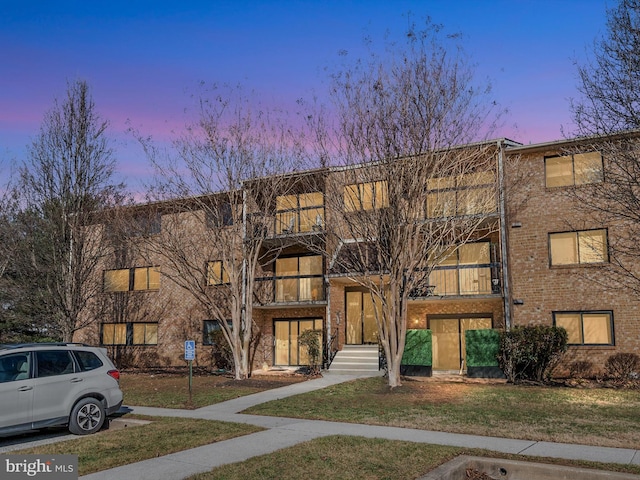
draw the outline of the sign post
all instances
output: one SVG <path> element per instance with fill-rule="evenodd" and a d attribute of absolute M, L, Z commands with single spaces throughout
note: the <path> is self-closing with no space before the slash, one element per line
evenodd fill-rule
<path fill-rule="evenodd" d="M 192 364 L 195 357 L 195 340 L 186 340 L 185 343 L 185 360 L 187 360 L 189 364 L 189 384 L 188 382 L 189 390 L 189 403 L 193 402 L 192 401 Z"/>

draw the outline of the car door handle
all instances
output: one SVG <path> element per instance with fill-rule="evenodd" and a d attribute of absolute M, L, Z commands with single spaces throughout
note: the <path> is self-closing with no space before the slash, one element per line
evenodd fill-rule
<path fill-rule="evenodd" d="M 81 378 L 74 378 L 69 381 L 72 383 L 78 383 L 83 381 L 83 379 Z"/>
<path fill-rule="evenodd" d="M 33 386 L 23 386 L 18 389 L 18 391 L 22 392 L 32 390 L 33 388 Z"/>

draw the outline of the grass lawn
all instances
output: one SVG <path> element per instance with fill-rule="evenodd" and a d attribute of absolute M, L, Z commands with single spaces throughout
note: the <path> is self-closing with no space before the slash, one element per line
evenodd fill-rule
<path fill-rule="evenodd" d="M 519 386 L 504 384 L 478 384 L 407 380 L 402 387 L 390 390 L 383 378 L 375 377 L 336 385 L 321 390 L 252 407 L 246 413 L 404 427 L 511 438 L 640 449 L 640 390 L 630 390 Z"/>
<path fill-rule="evenodd" d="M 519 460 L 540 461 L 559 464 L 640 474 L 640 466 L 612 465 L 549 459 L 535 459 L 478 450 L 378 439 L 368 439 L 360 437 L 328 436 L 300 444 L 274 453 L 253 458 L 241 463 L 232 464 L 217 468 L 210 472 L 193 476 L 189 480 L 212 480 L 216 479 L 233 480 L 262 479 L 296 480 L 300 479 L 319 480 L 328 478 L 345 480 L 376 479 L 409 479 L 418 477 L 461 454 L 496 457 Z"/>
<path fill-rule="evenodd" d="M 124 404 L 132 406 L 143 406 L 188 409 L 198 408 L 266 390 L 307 380 L 304 376 L 296 375 L 256 375 L 246 380 L 237 381 L 225 376 L 207 375 L 194 375 L 192 381 L 192 402 L 189 401 L 188 374 L 185 369 L 185 375 L 167 374 L 138 374 L 123 372 L 120 379 L 120 386 L 124 394 Z"/>
<path fill-rule="evenodd" d="M 241 424 L 194 419 L 134 416 L 130 418 L 144 418 L 153 421 L 149 424 L 121 429 L 107 430 L 96 434 L 28 449 L 24 449 L 10 452 L 12 454 L 66 454 L 79 455 L 79 476 L 180 451 L 260 431 L 262 428 Z"/>

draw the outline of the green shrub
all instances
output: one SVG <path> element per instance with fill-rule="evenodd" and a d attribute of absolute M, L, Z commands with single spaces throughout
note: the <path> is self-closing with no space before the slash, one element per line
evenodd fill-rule
<path fill-rule="evenodd" d="M 413 329 L 406 332 L 405 348 L 401 362 L 401 365 L 432 366 L 432 337 L 431 330 L 417 329 Z"/>
<path fill-rule="evenodd" d="M 483 367 L 498 366 L 498 356 L 500 348 L 500 331 L 492 329 L 482 329 L 480 330 L 468 330 L 465 332 L 466 358 L 467 367 Z"/>
<path fill-rule="evenodd" d="M 554 368 L 558 365 L 567 349 L 567 333 L 564 328 L 552 326 L 528 326 L 518 327 L 501 333 L 498 362 L 508 381 L 515 383 L 519 381 L 531 381 L 541 383 L 548 382 Z"/>
<path fill-rule="evenodd" d="M 631 379 L 636 379 L 640 370 L 640 357 L 634 353 L 616 353 L 608 358 L 605 364 L 605 370 L 608 377 L 615 381 L 625 381 Z"/>
<path fill-rule="evenodd" d="M 306 347 L 308 355 L 309 365 L 309 375 L 316 375 L 320 372 L 321 350 L 321 340 L 322 332 L 318 330 L 305 330 L 299 337 L 298 341 L 299 345 Z"/>

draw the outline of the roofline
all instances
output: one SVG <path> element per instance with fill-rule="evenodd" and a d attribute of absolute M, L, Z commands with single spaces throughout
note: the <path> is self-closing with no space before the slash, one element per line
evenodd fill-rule
<path fill-rule="evenodd" d="M 532 153 L 540 151 L 555 150 L 592 142 L 614 141 L 625 137 L 634 138 L 640 138 L 640 129 L 633 129 L 614 133 L 577 137 L 566 139 L 561 139 L 547 142 L 537 143 L 538 144 L 508 146 L 506 150 L 508 154 L 515 153 Z"/>

